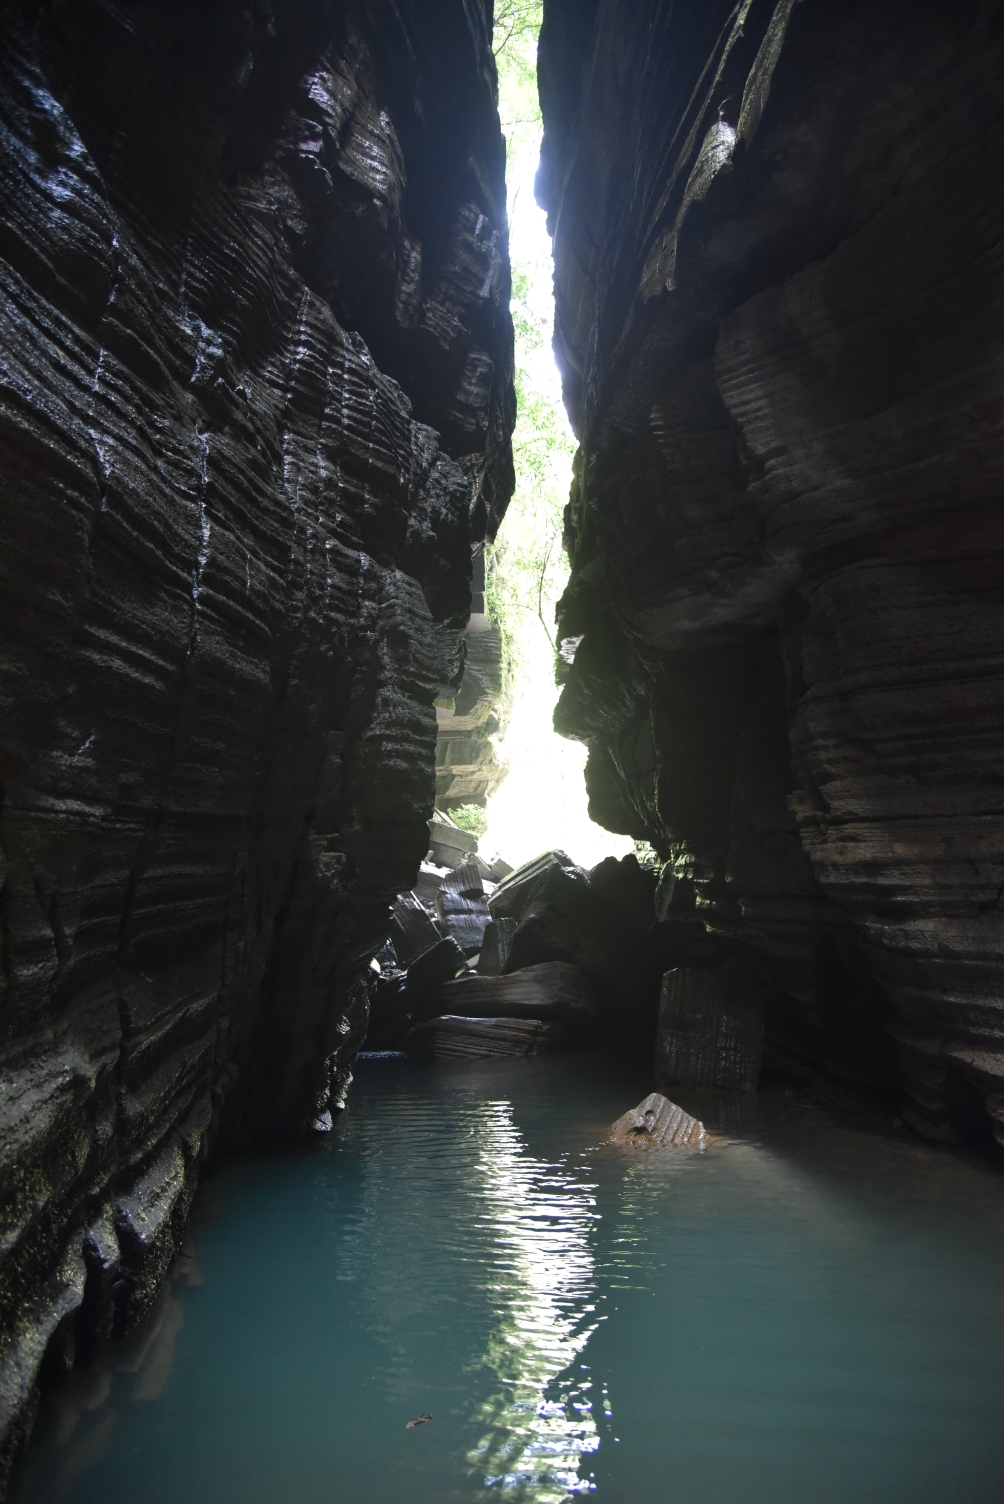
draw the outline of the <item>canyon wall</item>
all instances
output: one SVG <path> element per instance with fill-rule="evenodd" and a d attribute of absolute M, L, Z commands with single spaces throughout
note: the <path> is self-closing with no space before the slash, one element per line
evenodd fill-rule
<path fill-rule="evenodd" d="M 2 1225 L 0 1403 L 4 1460 L 24 1437 L 39 1379 L 81 1359 L 102 1332 L 125 1329 L 147 1306 L 176 1248 L 207 1145 L 328 1128 L 366 1026 L 365 969 L 386 933 L 389 900 L 415 880 L 435 796 L 436 700 L 456 696 L 478 544 L 495 532 L 512 488 L 513 380 L 502 138 L 496 108 L 490 5 L 472 0 L 425 6 L 409 0 L 220 0 L 53 0 L 0 6 L 0 467 L 0 990 Z"/>
<path fill-rule="evenodd" d="M 668 863 L 658 898 L 662 919 L 701 920 L 715 957 L 753 970 L 766 994 L 766 1061 L 904 1095 L 908 1121 L 931 1138 L 1004 1137 L 1004 508 L 1004 197 L 1004 6 L 979 1 L 874 5 L 862 0 L 545 0 L 538 78 L 546 132 L 536 190 L 554 238 L 557 357 L 579 449 L 565 529 L 573 574 L 558 613 L 565 684 L 555 719 L 559 730 L 588 744 L 587 786 L 595 819 L 652 844 Z"/>

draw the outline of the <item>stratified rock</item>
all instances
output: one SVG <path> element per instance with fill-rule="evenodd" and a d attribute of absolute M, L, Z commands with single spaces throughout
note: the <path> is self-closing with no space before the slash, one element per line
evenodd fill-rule
<path fill-rule="evenodd" d="M 580 1039 L 575 1030 L 559 1022 L 520 1018 L 474 1018 L 445 1015 L 428 1021 L 414 1028 L 404 1037 L 403 1046 L 408 1053 L 424 1058 L 442 1060 L 461 1060 L 522 1057 L 557 1051 L 574 1045 Z"/>
<path fill-rule="evenodd" d="M 728 968 L 686 968 L 672 969 L 663 979 L 657 1027 L 655 1073 L 659 1085 L 720 1088 L 747 1091 L 755 1090 L 762 1060 L 764 1027 L 764 990 L 746 971 Z"/>
<path fill-rule="evenodd" d="M 771 1059 L 906 1092 L 927 1131 L 985 1132 L 999 1114 L 997 1081 L 972 1068 L 964 1052 L 995 1052 L 1004 1033 L 1004 785 L 999 774 L 1004 721 L 1003 365 L 1004 125 L 1004 9 L 998 0 L 937 5 L 707 0 L 546 0 L 538 61 L 545 136 L 537 188 L 555 238 L 555 351 L 579 448 L 564 532 L 572 569 L 558 624 L 565 682 L 555 725 L 589 747 L 586 780 L 594 819 L 653 845 L 672 868 L 658 918 L 690 905 L 712 944 L 740 948 L 770 986 L 765 1043 Z"/>
<path fill-rule="evenodd" d="M 708 1137 L 704 1125 L 661 1094 L 653 1092 L 633 1109 L 626 1113 L 610 1127 L 609 1142 L 636 1149 L 647 1150 L 667 1147 L 701 1149 L 706 1148 Z"/>
<path fill-rule="evenodd" d="M 477 970 L 480 975 L 497 976 L 504 972 L 513 935 L 517 927 L 515 919 L 501 918 L 487 923 L 482 939 L 482 945 L 477 964 Z"/>
<path fill-rule="evenodd" d="M 441 986 L 435 996 L 438 1012 L 473 1017 L 520 1017 L 569 1022 L 588 1030 L 595 1026 L 597 1007 L 594 989 L 585 974 L 576 966 L 560 962 L 551 962 L 530 967 L 511 975 L 492 977 L 469 974 Z"/>
<path fill-rule="evenodd" d="M 400 894 L 391 909 L 390 926 L 390 937 L 396 957 L 401 967 L 406 969 L 423 953 L 439 943 L 443 938 L 427 910 L 413 891 Z"/>
<path fill-rule="evenodd" d="M 490 919 L 488 905 L 484 895 L 483 882 L 476 864 L 468 859 L 444 878 L 437 899 L 437 911 L 448 932 L 456 941 L 465 955 L 472 956 L 480 952 L 484 930 Z"/>
<path fill-rule="evenodd" d="M 420 902 L 428 909 L 434 911 L 439 891 L 443 880 L 450 868 L 427 862 L 422 862 L 413 890 Z"/>
<path fill-rule="evenodd" d="M 501 628 L 484 612 L 484 557 L 480 554 L 474 563 L 471 616 L 464 637 L 464 679 L 455 697 L 437 700 L 436 809 L 448 811 L 469 804 L 483 806 L 502 778 L 503 772 L 496 755 L 494 738 L 500 727 L 498 709 L 503 689 Z"/>
<path fill-rule="evenodd" d="M 436 864 L 451 869 L 456 868 L 478 852 L 478 838 L 470 832 L 461 829 L 445 818 L 437 816 L 429 822 L 431 860 Z"/>
<path fill-rule="evenodd" d="M 434 803 L 435 701 L 460 686 L 473 557 L 497 528 L 513 481 L 508 439 L 514 415 L 504 180 L 488 14 L 479 0 L 410 7 L 301 0 L 130 5 L 5 3 L 0 50 L 0 923 L 0 1166 L 5 1198 L 0 1285 L 0 1475 L 27 1422 L 42 1352 L 58 1368 L 67 1330 L 83 1344 L 142 1313 L 178 1243 L 203 1156 L 220 1136 L 258 1138 L 324 1126 L 341 1103 L 367 1020 L 367 963 L 384 938 L 390 902 L 414 881 Z"/>

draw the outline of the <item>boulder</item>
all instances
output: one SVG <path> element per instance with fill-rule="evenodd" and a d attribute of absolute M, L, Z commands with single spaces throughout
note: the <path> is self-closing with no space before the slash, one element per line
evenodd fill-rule
<path fill-rule="evenodd" d="M 478 974 L 486 976 L 497 976 L 504 973 L 512 939 L 518 925 L 514 919 L 501 918 L 489 922 L 485 929 L 482 939 L 482 945 L 477 964 Z"/>
<path fill-rule="evenodd" d="M 444 878 L 436 901 L 437 911 L 444 926 L 466 955 L 474 955 L 480 951 L 485 928 L 490 918 L 488 904 L 485 898 L 482 879 L 477 866 L 473 861 L 466 860 Z"/>
<path fill-rule="evenodd" d="M 665 1147 L 703 1149 L 709 1140 L 703 1123 L 689 1115 L 679 1106 L 657 1092 L 653 1092 L 634 1108 L 626 1113 L 611 1126 L 608 1137 L 610 1142 L 635 1149 L 647 1150 Z"/>
<path fill-rule="evenodd" d="M 453 869 L 478 852 L 478 838 L 471 833 L 461 829 L 442 816 L 437 816 L 429 822 L 431 859 L 438 865 Z"/>
<path fill-rule="evenodd" d="M 427 1021 L 411 1029 L 402 1041 L 409 1054 L 429 1059 L 452 1060 L 523 1057 L 564 1049 L 578 1042 L 578 1032 L 564 1023 L 528 1018 L 473 1018 L 445 1015 Z"/>
<path fill-rule="evenodd" d="M 528 900 L 535 892 L 542 878 L 553 869 L 581 872 L 564 852 L 555 849 L 522 866 L 501 881 L 490 899 L 489 907 L 493 918 L 505 918 L 520 919 Z"/>
<path fill-rule="evenodd" d="M 764 989 L 748 971 L 730 967 L 711 968 L 683 967 L 667 972 L 663 979 L 656 1038 L 656 1078 L 660 1086 L 712 1087 L 745 1091 L 755 1090 L 762 1057 L 764 1025 Z"/>
<path fill-rule="evenodd" d="M 595 992 L 588 977 L 576 966 L 561 962 L 551 962 L 529 967 L 517 973 L 495 977 L 469 973 L 441 985 L 431 1000 L 437 1014 L 451 1013 L 471 1017 L 516 1017 L 563 1021 L 590 1030 L 598 1020 Z"/>
<path fill-rule="evenodd" d="M 407 892 L 400 895 L 391 909 L 390 938 L 399 965 L 406 969 L 422 954 L 437 944 L 443 938 L 425 907 L 414 892 Z"/>

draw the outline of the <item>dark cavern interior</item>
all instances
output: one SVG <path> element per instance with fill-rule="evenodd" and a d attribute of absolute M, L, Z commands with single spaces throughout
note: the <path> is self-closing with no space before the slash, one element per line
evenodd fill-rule
<path fill-rule="evenodd" d="M 19 1504 L 364 1504 L 689 1498 L 692 1504 L 1000 1504 L 1004 1496 L 1004 221 L 1004 4 L 999 0 L 128 0 L 0 0 L 0 1498 Z"/>

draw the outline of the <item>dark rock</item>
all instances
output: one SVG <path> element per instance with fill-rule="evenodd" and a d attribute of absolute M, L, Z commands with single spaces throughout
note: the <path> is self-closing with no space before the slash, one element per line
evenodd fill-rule
<path fill-rule="evenodd" d="M 643 868 L 632 853 L 621 858 L 607 857 L 588 873 L 590 890 L 607 906 L 618 913 L 636 930 L 646 930 L 655 920 L 655 899 L 658 877 L 653 868 Z"/>
<path fill-rule="evenodd" d="M 611 1029 L 625 1041 L 651 1038 L 657 1012 L 661 977 L 660 958 L 647 927 L 632 923 L 624 914 L 601 899 L 582 870 L 551 862 L 538 873 L 521 905 L 521 915 L 505 961 L 505 971 L 510 974 L 540 962 L 561 960 L 575 964 L 589 975 L 596 987 Z"/>
<path fill-rule="evenodd" d="M 687 1114 L 683 1109 L 660 1094 L 653 1092 L 634 1108 L 626 1113 L 611 1126 L 608 1137 L 610 1142 L 634 1149 L 647 1150 L 666 1147 L 700 1149 L 705 1148 L 709 1140 L 703 1123 Z"/>
<path fill-rule="evenodd" d="M 768 1059 L 906 1095 L 928 1131 L 1000 1133 L 998 1081 L 1004 1073 L 1004 791 L 999 770 L 1004 700 L 1004 534 L 998 481 L 1004 450 L 1001 365 L 1004 126 L 999 110 L 1004 41 L 1000 0 L 919 7 L 907 3 L 727 3 L 546 0 L 538 62 L 545 137 L 537 188 L 555 234 L 555 350 L 579 447 L 564 534 L 572 571 L 559 616 L 565 680 L 555 724 L 588 746 L 587 785 L 594 819 L 652 844 L 671 867 L 660 893 L 660 921 L 690 909 L 714 946 L 740 947 L 774 991 L 765 1022 Z M 991 1058 L 990 1073 L 974 1069 L 966 1052 Z"/>
<path fill-rule="evenodd" d="M 390 933 L 396 959 L 402 968 L 407 969 L 423 953 L 439 943 L 442 938 L 429 913 L 414 892 L 406 892 L 398 897 L 391 910 Z"/>
<path fill-rule="evenodd" d="M 437 911 L 448 932 L 456 941 L 466 956 L 473 956 L 480 951 L 485 928 L 489 921 L 489 908 L 484 896 L 482 880 L 477 865 L 468 859 L 444 878 L 437 900 Z"/>
<path fill-rule="evenodd" d="M 0 1458 L 23 1436 L 45 1346 L 65 1360 L 69 1327 L 84 1348 L 112 1321 L 124 1328 L 147 1306 L 180 1237 L 201 1162 L 212 1142 L 309 1132 L 339 1110 L 367 1021 L 367 963 L 384 938 L 390 902 L 413 883 L 434 803 L 435 701 L 460 685 L 473 556 L 496 528 L 513 482 L 508 440 L 514 413 L 503 169 L 488 16 L 479 1 L 410 8 L 279 0 L 267 5 L 12 3 L 4 5 L 0 54 L 0 471 L 0 1017 L 0 1168 L 6 1201 L 0 1298 Z"/>
<path fill-rule="evenodd" d="M 466 959 L 461 948 L 453 937 L 445 937 L 417 958 L 408 969 L 406 991 L 410 1006 L 416 1006 L 431 995 L 444 982 L 466 971 Z"/>
<path fill-rule="evenodd" d="M 502 880 L 489 900 L 489 907 L 493 918 L 508 918 L 519 920 L 528 901 L 546 874 L 556 869 L 568 869 L 578 873 L 582 873 L 563 851 L 551 851 L 523 865 Z"/>
<path fill-rule="evenodd" d="M 486 926 L 482 939 L 482 945 L 477 964 L 477 970 L 480 975 L 495 976 L 501 975 L 505 970 L 511 942 L 518 923 L 514 919 L 501 918 L 489 922 Z"/>
<path fill-rule="evenodd" d="M 445 1015 L 430 1020 L 411 1029 L 402 1042 L 408 1053 L 423 1058 L 443 1060 L 460 1060 L 522 1057 L 552 1052 L 574 1046 L 580 1037 L 574 1029 L 563 1023 L 523 1018 L 474 1018 Z"/>
<path fill-rule="evenodd" d="M 734 968 L 689 968 L 668 971 L 663 980 L 657 1028 L 655 1071 L 659 1086 L 709 1087 L 747 1091 L 755 1090 L 762 1060 L 764 1029 L 764 988 L 748 973 Z"/>

